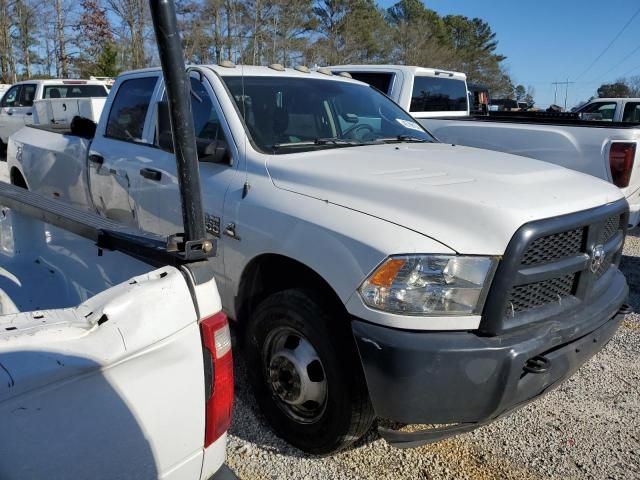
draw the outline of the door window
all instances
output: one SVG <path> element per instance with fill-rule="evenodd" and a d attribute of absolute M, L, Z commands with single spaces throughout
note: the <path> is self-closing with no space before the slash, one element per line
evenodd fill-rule
<path fill-rule="evenodd" d="M 594 120 L 611 121 L 613 120 L 616 108 L 616 102 L 597 102 L 590 105 L 588 105 L 578 112 L 582 113 L 592 114 L 582 118 L 589 120 Z"/>
<path fill-rule="evenodd" d="M 222 132 L 220 120 L 211 98 L 202 82 L 191 76 L 191 88 L 192 96 L 191 96 L 194 127 L 197 141 L 212 141 L 224 139 L 224 133 Z"/>
<path fill-rule="evenodd" d="M 142 141 L 144 126 L 146 117 L 157 80 L 157 76 L 131 79 L 124 81 L 120 86 L 117 92 L 109 113 L 106 129 L 106 136 L 115 139 L 132 142 L 138 142 Z"/>
<path fill-rule="evenodd" d="M 640 122 L 640 103 L 629 102 L 625 106 L 622 122 L 629 122 L 636 123 Z"/>
<path fill-rule="evenodd" d="M 36 89 L 36 85 L 32 84 L 24 84 L 20 90 L 19 101 L 19 105 L 15 106 L 26 107 L 32 107 L 35 97 Z"/>
<path fill-rule="evenodd" d="M 224 132 L 222 128 L 220 118 L 210 95 L 202 82 L 194 77 L 190 77 L 192 112 L 198 153 L 199 159 L 210 154 L 208 147 L 217 141 L 226 141 Z M 165 103 L 167 99 L 165 91 L 162 99 Z M 172 151 L 172 147 L 168 148 L 164 148 Z M 159 145 L 161 143 L 156 140 Z"/>
<path fill-rule="evenodd" d="M 18 101 L 19 93 L 21 86 L 14 86 L 6 92 L 0 104 L 1 107 L 13 107 L 17 106 Z"/>

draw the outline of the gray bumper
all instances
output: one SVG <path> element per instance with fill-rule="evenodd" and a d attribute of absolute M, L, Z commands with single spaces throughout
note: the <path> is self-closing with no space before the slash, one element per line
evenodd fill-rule
<path fill-rule="evenodd" d="M 458 424 L 453 426 L 409 434 L 381 428 L 381 434 L 395 446 L 412 447 L 464 432 L 491 421 L 539 397 L 569 377 L 611 339 L 624 315 L 619 313 L 629 291 L 623 275 L 617 271 L 615 278 L 596 301 L 570 316 L 565 315 L 494 337 L 483 337 L 470 332 L 423 332 L 396 330 L 354 319 L 352 324 L 373 405 L 377 416 L 400 423 L 425 424 Z"/>

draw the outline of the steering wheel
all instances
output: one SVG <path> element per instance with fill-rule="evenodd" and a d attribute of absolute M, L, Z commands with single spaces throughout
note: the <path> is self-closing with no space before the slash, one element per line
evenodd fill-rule
<path fill-rule="evenodd" d="M 362 133 L 374 133 L 374 128 L 367 124 L 358 124 L 349 128 L 343 132 L 343 137 L 347 138 L 360 139 L 355 134 L 361 130 L 365 132 Z"/>

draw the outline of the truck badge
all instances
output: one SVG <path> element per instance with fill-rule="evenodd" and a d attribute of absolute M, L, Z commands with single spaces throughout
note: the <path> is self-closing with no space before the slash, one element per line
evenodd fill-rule
<path fill-rule="evenodd" d="M 605 251 L 603 245 L 597 245 L 593 247 L 591 258 L 590 267 L 591 272 L 595 274 L 599 270 L 603 264 L 605 260 Z"/>
<path fill-rule="evenodd" d="M 210 214 L 205 212 L 205 225 L 206 231 L 218 239 L 220 236 L 220 217 L 214 216 Z"/>

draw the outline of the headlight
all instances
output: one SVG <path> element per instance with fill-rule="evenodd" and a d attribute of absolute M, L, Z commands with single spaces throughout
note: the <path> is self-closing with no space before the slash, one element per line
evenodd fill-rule
<path fill-rule="evenodd" d="M 391 256 L 371 274 L 360 287 L 359 291 L 366 305 L 373 308 L 397 314 L 431 316 L 480 314 L 486 297 L 486 292 L 498 260 L 493 257 L 438 255 Z"/>

